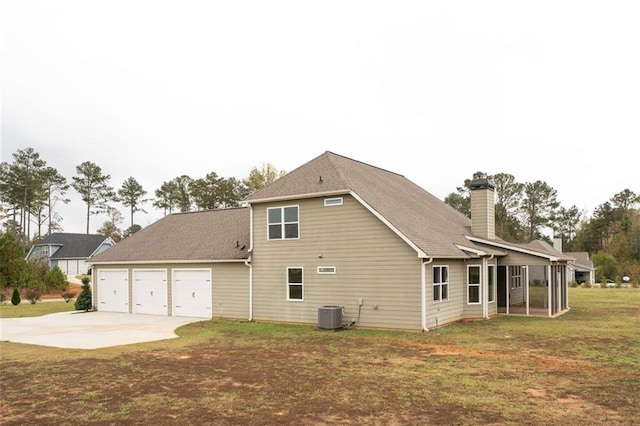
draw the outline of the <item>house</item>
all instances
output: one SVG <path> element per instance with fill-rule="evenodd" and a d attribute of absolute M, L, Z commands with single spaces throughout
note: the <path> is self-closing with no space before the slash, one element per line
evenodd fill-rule
<path fill-rule="evenodd" d="M 580 284 L 588 283 L 593 284 L 596 282 L 595 277 L 595 269 L 591 260 L 590 260 L 588 252 L 566 252 L 565 254 L 576 259 L 569 264 L 569 274 L 568 281 Z"/>
<path fill-rule="evenodd" d="M 498 313 L 555 316 L 568 310 L 567 269 L 572 259 L 545 243 L 513 244 L 495 237 L 495 188 L 488 179 L 475 179 L 471 186 L 471 220 L 402 175 L 327 151 L 246 198 L 246 207 L 171 215 L 138 232 L 116 246 L 89 259 L 96 272 L 94 299 L 98 309 L 137 313 L 214 318 L 218 317 L 314 324 L 326 308 L 339 308 L 340 323 L 377 328 L 424 330 L 465 319 L 488 318 Z M 534 284 L 529 277 L 529 269 L 541 269 L 545 280 Z"/>
<path fill-rule="evenodd" d="M 568 256 L 574 259 L 568 266 L 568 271 L 569 275 L 567 279 L 570 282 L 574 282 L 578 284 L 588 283 L 593 285 L 595 282 L 595 269 L 593 264 L 589 257 L 589 252 L 564 252 Z M 563 252 L 562 244 L 562 238 L 554 238 L 553 245 L 556 250 Z"/>
<path fill-rule="evenodd" d="M 67 275 L 72 275 L 87 274 L 89 271 L 89 266 L 86 262 L 89 257 L 100 253 L 110 247 L 114 246 L 115 242 L 111 238 L 98 234 L 54 233 L 52 233 L 41 240 L 31 247 L 26 257 L 27 261 L 39 258 L 46 258 L 50 268 L 57 266 Z"/>

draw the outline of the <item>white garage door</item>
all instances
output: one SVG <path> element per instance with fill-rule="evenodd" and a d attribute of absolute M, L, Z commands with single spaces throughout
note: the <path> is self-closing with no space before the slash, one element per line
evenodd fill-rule
<path fill-rule="evenodd" d="M 175 269 L 173 272 L 173 284 L 172 288 L 173 300 L 173 315 L 178 316 L 212 318 L 212 302 L 211 269 Z"/>
<path fill-rule="evenodd" d="M 97 308 L 99 311 L 118 312 L 129 313 L 129 301 L 128 274 L 128 270 L 98 270 L 97 275 Z"/>
<path fill-rule="evenodd" d="M 143 314 L 168 315 L 167 288 L 167 270 L 133 270 L 133 293 L 134 313 Z"/>

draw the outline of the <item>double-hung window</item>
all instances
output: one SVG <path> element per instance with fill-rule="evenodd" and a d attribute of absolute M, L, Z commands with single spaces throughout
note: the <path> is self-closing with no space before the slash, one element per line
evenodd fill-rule
<path fill-rule="evenodd" d="M 287 300 L 302 301 L 303 299 L 303 267 L 287 267 Z"/>
<path fill-rule="evenodd" d="M 467 304 L 475 304 L 480 303 L 480 294 L 481 272 L 481 266 L 468 266 L 467 293 Z"/>
<path fill-rule="evenodd" d="M 433 266 L 433 301 L 443 301 L 448 300 L 448 289 L 449 285 L 448 276 L 448 266 Z"/>
<path fill-rule="evenodd" d="M 299 238 L 299 221 L 298 206 L 285 206 L 287 207 L 267 208 L 268 228 L 268 240 L 289 239 L 295 239 Z"/>

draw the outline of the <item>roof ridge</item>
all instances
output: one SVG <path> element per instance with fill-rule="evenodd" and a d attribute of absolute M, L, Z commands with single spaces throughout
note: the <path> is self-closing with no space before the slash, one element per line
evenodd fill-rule
<path fill-rule="evenodd" d="M 405 176 L 399 173 L 371 164 L 355 159 L 330 151 L 326 151 L 327 154 L 331 154 L 338 157 L 366 166 L 376 169 L 402 177 L 406 177 Z M 331 160 L 332 164 L 334 164 L 333 160 L 332 162 Z"/>
<path fill-rule="evenodd" d="M 236 206 L 232 207 L 220 208 L 208 209 L 191 211 L 181 212 L 170 213 L 168 216 L 186 215 L 189 214 L 206 213 L 211 212 L 225 211 L 237 209 L 241 209 L 248 208 L 245 206 Z"/>
<path fill-rule="evenodd" d="M 341 156 L 330 151 L 326 151 L 327 157 L 331 166 L 339 177 L 344 186 L 350 188 L 348 189 L 353 190 L 350 185 L 349 185 L 345 176 L 340 167 L 336 164 L 332 155 L 341 157 L 346 158 L 346 157 Z"/>

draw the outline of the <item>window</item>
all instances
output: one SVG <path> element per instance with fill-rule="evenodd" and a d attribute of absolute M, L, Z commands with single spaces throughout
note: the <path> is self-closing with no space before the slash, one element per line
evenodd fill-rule
<path fill-rule="evenodd" d="M 287 300 L 303 300 L 303 268 L 299 267 L 287 267 Z"/>
<path fill-rule="evenodd" d="M 341 197 L 337 198 L 332 198 L 324 199 L 324 206 L 335 206 L 342 205 L 343 203 L 343 198 Z"/>
<path fill-rule="evenodd" d="M 444 301 L 448 299 L 448 288 L 449 284 L 448 279 L 448 266 L 433 266 L 433 301 Z"/>
<path fill-rule="evenodd" d="M 468 266 L 468 297 L 467 304 L 473 304 L 480 303 L 480 273 L 481 269 L 480 266 Z"/>
<path fill-rule="evenodd" d="M 524 273 L 523 272 L 523 268 L 519 266 L 509 266 L 509 279 L 511 288 L 522 288 L 523 277 Z"/>
<path fill-rule="evenodd" d="M 320 274 L 335 274 L 336 272 L 336 267 L 334 266 L 319 266 L 317 269 L 317 273 Z"/>
<path fill-rule="evenodd" d="M 488 301 L 492 303 L 495 299 L 494 300 L 495 276 L 495 266 L 493 265 L 488 265 Z"/>
<path fill-rule="evenodd" d="M 268 240 L 287 239 L 297 239 L 299 236 L 298 206 L 289 206 L 285 207 L 271 208 L 267 209 L 268 223 Z"/>

